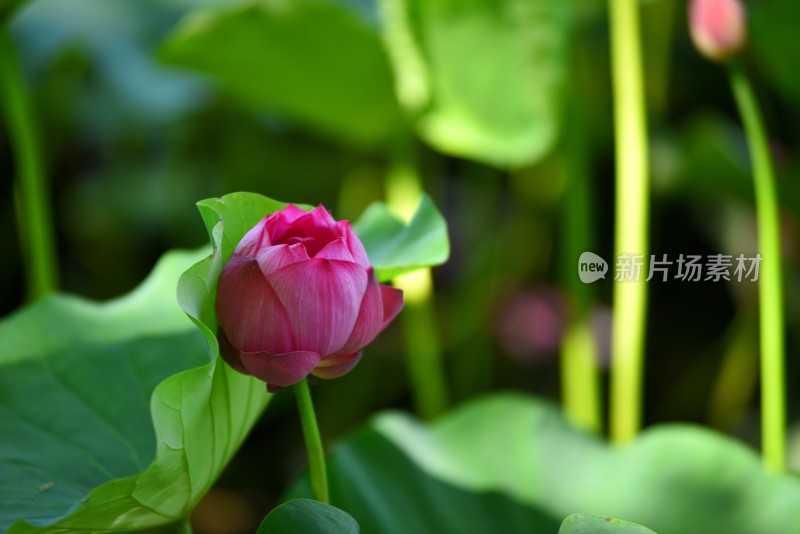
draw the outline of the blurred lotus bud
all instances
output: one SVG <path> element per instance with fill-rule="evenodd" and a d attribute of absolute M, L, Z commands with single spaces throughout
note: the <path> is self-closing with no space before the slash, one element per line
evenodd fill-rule
<path fill-rule="evenodd" d="M 746 43 L 746 16 L 744 8 L 739 0 L 691 0 L 689 11 L 689 20 L 691 37 L 695 45 L 703 55 L 710 59 L 717 61 L 725 61 L 738 53 Z"/>
<path fill-rule="evenodd" d="M 521 362 L 535 364 L 542 363 L 556 359 L 564 328 L 565 316 L 565 302 L 562 294 L 554 288 L 540 288 L 536 290 L 518 293 L 503 305 L 498 316 L 497 331 L 501 344 L 511 357 Z"/>
<path fill-rule="evenodd" d="M 310 374 L 322 378 L 336 378 L 348 372 L 359 362 L 362 348 L 371 342 L 399 312 L 403 304 L 402 291 L 379 284 L 360 241 L 347 221 L 336 221 L 321 205 L 309 213 L 289 204 L 285 209 L 264 218 L 243 237 L 221 274 L 217 291 L 216 308 L 220 328 L 218 335 L 222 357 L 235 369 L 265 381 L 272 391 L 295 384 Z"/>

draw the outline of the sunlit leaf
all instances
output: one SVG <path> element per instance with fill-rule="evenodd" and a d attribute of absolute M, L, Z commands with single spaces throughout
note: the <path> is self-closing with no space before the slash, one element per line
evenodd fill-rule
<path fill-rule="evenodd" d="M 412 220 L 406 225 L 383 203 L 375 203 L 368 207 L 359 220 L 354 224 L 354 229 L 364 245 L 378 278 L 382 281 L 387 281 L 398 275 L 425 267 L 443 264 L 449 258 L 449 244 L 446 222 L 429 197 L 424 195 Z"/>
<path fill-rule="evenodd" d="M 384 36 L 394 66 L 398 99 L 416 118 L 416 126 L 421 136 L 441 151 L 502 166 L 530 164 L 546 153 L 558 136 L 561 98 L 566 82 L 569 2 L 556 0 L 382 0 Z"/>

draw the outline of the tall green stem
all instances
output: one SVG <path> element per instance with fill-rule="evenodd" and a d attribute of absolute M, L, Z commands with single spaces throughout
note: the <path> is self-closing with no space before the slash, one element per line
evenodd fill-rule
<path fill-rule="evenodd" d="M 764 462 L 768 468 L 774 471 L 783 471 L 785 467 L 785 434 L 784 329 L 779 213 L 776 185 L 765 130 L 755 95 L 750 82 L 739 65 L 731 65 L 730 72 L 732 88 L 744 126 L 750 150 L 754 180 L 759 246 L 762 259 L 759 277 L 759 295 L 762 402 L 762 445 Z"/>
<path fill-rule="evenodd" d="M 307 451 L 312 492 L 315 499 L 326 504 L 330 502 L 329 495 L 324 451 L 311 396 L 309 385 L 306 378 L 294 386 L 303 434 Z"/>
<path fill-rule="evenodd" d="M 611 36 L 611 53 L 614 108 L 616 162 L 615 255 L 629 254 L 648 256 L 649 189 L 647 156 L 648 149 L 642 67 L 638 0 L 609 0 Z M 641 423 L 643 356 L 646 320 L 647 293 L 643 275 L 640 281 L 614 282 L 613 307 L 610 434 L 613 441 L 620 443 L 633 439 L 639 430 Z"/>
<path fill-rule="evenodd" d="M 447 404 L 447 391 L 443 367 L 443 360 L 433 303 L 433 282 L 431 269 L 424 269 L 394 278 L 394 285 L 404 291 L 405 308 L 401 317 L 404 327 L 408 366 L 413 398 L 418 411 L 423 418 L 431 418 L 443 412 Z M 421 199 L 422 186 L 413 151 L 413 144 L 410 139 L 403 139 L 395 148 L 386 182 L 386 193 L 388 205 L 404 219 L 410 220 Z"/>
<path fill-rule="evenodd" d="M 562 271 L 565 275 L 564 283 L 571 298 L 571 307 L 561 346 L 561 371 L 562 401 L 567 415 L 573 423 L 590 431 L 601 432 L 602 423 L 599 375 L 597 361 L 597 349 L 590 321 L 590 314 L 593 286 L 581 282 L 576 273 L 576 265 L 581 252 L 593 250 L 593 213 L 591 177 L 588 161 L 588 149 L 583 118 L 578 108 L 569 105 L 565 107 L 564 117 L 565 129 L 563 146 L 567 184 L 564 196 L 563 241 Z M 572 61 L 573 87 L 580 86 L 583 72 L 580 56 L 576 53 Z M 573 102 L 580 97 L 577 89 L 572 89 L 567 98 Z"/>
<path fill-rule="evenodd" d="M 562 396 L 566 414 L 573 423 L 582 428 L 595 432 L 600 432 L 602 426 L 599 399 L 599 378 L 597 370 L 597 356 L 596 345 L 588 314 L 579 310 L 575 316 L 571 317 L 563 336 L 561 354 Z"/>
<path fill-rule="evenodd" d="M 17 172 L 18 214 L 20 241 L 27 267 L 28 298 L 35 298 L 54 290 L 56 286 L 56 261 L 48 189 L 33 110 L 21 71 L 12 39 L 5 28 L 0 27 L 0 103 L 13 150 Z"/>

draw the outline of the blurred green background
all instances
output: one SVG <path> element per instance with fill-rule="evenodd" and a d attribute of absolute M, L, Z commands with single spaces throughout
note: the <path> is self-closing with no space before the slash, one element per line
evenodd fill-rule
<path fill-rule="evenodd" d="M 28 83 L 46 159 L 58 249 L 60 287 L 69 292 L 103 300 L 133 289 L 166 249 L 205 246 L 207 237 L 194 202 L 234 191 L 254 191 L 280 200 L 326 205 L 339 218 L 355 220 L 370 202 L 384 198 L 387 176 L 399 157 L 411 160 L 450 225 L 451 262 L 434 271 L 436 316 L 453 404 L 490 390 L 517 389 L 558 400 L 560 338 L 576 297 L 589 303 L 602 365 L 608 364 L 611 278 L 586 287 L 577 282 L 576 258 L 585 249 L 611 259 L 613 230 L 613 135 L 606 2 L 583 0 L 565 2 L 469 1 L 408 2 L 408 20 L 387 17 L 401 2 L 364 0 L 202 0 L 32 0 L 11 13 L 10 30 Z M 644 60 L 651 145 L 652 205 L 651 251 L 655 254 L 751 254 L 757 251 L 749 159 L 724 69 L 702 59 L 690 45 L 683 1 L 642 1 Z M 703 423 L 758 444 L 756 287 L 748 284 L 652 282 L 647 335 L 645 424 L 677 420 Z M 800 431 L 800 391 L 797 387 L 800 309 L 800 70 L 795 68 L 800 49 L 795 27 L 800 7 L 795 0 L 749 1 L 751 41 L 745 56 L 765 113 L 779 181 L 786 273 L 790 423 Z M 237 531 L 250 532 L 306 463 L 292 395 L 279 395 L 234 462 L 194 515 L 196 532 L 232 532 L 234 517 L 242 520 Z M 384 407 L 410 407 L 400 325 L 393 326 L 372 345 L 356 371 L 315 390 L 323 436 L 332 443 Z M 24 304 L 25 279 L 15 216 L 14 164 L 7 131 L 0 132 L 4 261 L 0 263 L 0 311 L 4 316 Z M 424 45 L 417 50 L 407 44 L 409 27 Z M 791 449 L 800 468 L 800 441 Z M 519 71 L 512 59 L 534 65 Z"/>

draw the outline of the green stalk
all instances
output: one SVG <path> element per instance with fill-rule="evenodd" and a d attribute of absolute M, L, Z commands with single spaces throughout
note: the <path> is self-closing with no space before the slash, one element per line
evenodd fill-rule
<path fill-rule="evenodd" d="M 609 0 L 611 39 L 611 54 L 614 107 L 616 162 L 615 254 L 648 255 L 649 190 L 647 160 L 648 148 L 641 50 L 638 0 Z M 623 443 L 633 439 L 639 431 L 641 423 L 643 356 L 646 320 L 647 291 L 643 275 L 639 281 L 615 282 L 613 288 L 613 308 L 610 435 L 614 442 Z"/>
<path fill-rule="evenodd" d="M 316 418 L 309 386 L 306 378 L 294 386 L 303 434 L 306 446 L 309 466 L 309 470 L 312 492 L 315 499 L 323 503 L 329 504 L 329 495 L 324 451 Z"/>
<path fill-rule="evenodd" d="M 393 280 L 394 285 L 404 292 L 405 307 L 401 317 L 404 327 L 408 369 L 413 398 L 418 412 L 423 418 L 430 419 L 445 411 L 448 397 L 443 367 L 443 359 L 433 302 L 433 282 L 431 269 L 423 269 L 408 274 L 399 276 Z M 409 140 L 402 140 L 395 149 L 386 183 L 387 204 L 403 219 L 410 220 L 421 199 L 422 185 L 413 152 L 413 143 Z"/>
<path fill-rule="evenodd" d="M 56 286 L 57 272 L 48 188 L 41 149 L 34 119 L 33 107 L 23 78 L 12 39 L 5 28 L 0 27 L 0 103 L 14 155 L 17 173 L 17 202 L 20 242 L 27 269 L 27 290 L 29 299 L 36 298 L 54 290 Z"/>
<path fill-rule="evenodd" d="M 602 425 L 600 394 L 600 380 L 597 362 L 597 349 L 590 321 L 593 286 L 582 283 L 576 273 L 576 265 L 581 252 L 593 250 L 593 222 L 592 186 L 588 160 L 588 149 L 582 113 L 578 107 L 567 105 L 564 114 L 565 130 L 563 148 L 567 181 L 564 199 L 562 271 L 565 275 L 564 284 L 570 297 L 570 309 L 561 347 L 560 359 L 562 400 L 566 414 L 573 423 L 588 430 L 600 433 Z M 583 71 L 579 56 L 576 52 L 572 60 L 573 88 L 581 85 Z M 571 89 L 568 100 L 575 102 L 579 97 L 577 89 Z"/>
<path fill-rule="evenodd" d="M 432 297 L 433 293 L 432 276 L 430 269 L 425 269 L 397 277 L 393 284 L 404 291 L 405 307 L 402 316 L 407 354 L 407 360 L 415 405 L 420 416 L 425 419 L 434 418 L 446 409 L 447 397 L 442 366 L 442 353 L 438 335 Z"/>
<path fill-rule="evenodd" d="M 743 122 L 750 150 L 754 180 L 759 246 L 762 259 L 759 277 L 759 296 L 762 402 L 762 448 L 765 465 L 771 470 L 778 472 L 785 470 L 785 435 L 784 328 L 779 213 L 776 184 L 765 130 L 753 88 L 740 66 L 734 64 L 729 68 L 733 93 Z"/>
<path fill-rule="evenodd" d="M 561 351 L 562 396 L 566 414 L 575 425 L 593 432 L 601 432 L 601 418 L 599 400 L 599 379 L 597 371 L 597 362 L 596 345 L 588 314 L 579 312 L 578 316 L 572 317 L 564 332 Z"/>

